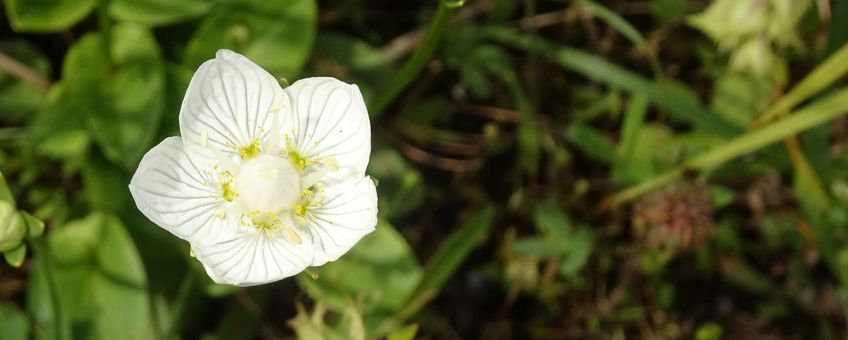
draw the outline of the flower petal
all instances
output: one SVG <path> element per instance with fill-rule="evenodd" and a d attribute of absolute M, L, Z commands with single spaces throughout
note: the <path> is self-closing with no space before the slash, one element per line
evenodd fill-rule
<path fill-rule="evenodd" d="M 154 223 L 183 239 L 190 240 L 215 238 L 223 231 L 238 227 L 235 217 L 222 219 L 215 216 L 215 211 L 226 205 L 222 198 L 220 189 L 210 185 L 216 181 L 210 178 L 210 164 L 202 162 L 206 159 L 201 153 L 196 157 L 188 157 L 183 141 L 178 137 L 171 137 L 166 139 L 145 154 L 129 185 L 129 189 L 140 211 Z"/>
<path fill-rule="evenodd" d="M 185 141 L 199 144 L 232 154 L 238 154 L 240 150 L 249 147 L 258 141 L 262 149 L 269 140 L 269 133 L 278 131 L 280 115 L 288 115 L 290 104 L 287 96 L 273 76 L 245 57 L 235 52 L 223 49 L 216 52 L 216 58 L 203 63 L 193 75 L 182 104 L 180 115 L 180 127 L 182 136 Z"/>
<path fill-rule="evenodd" d="M 294 149 L 306 159 L 320 159 L 333 158 L 338 165 L 340 174 L 348 173 L 357 177 L 363 176 L 368 163 L 371 145 L 371 135 L 369 118 L 362 95 L 356 85 L 347 84 L 334 78 L 322 77 L 301 79 L 285 89 L 291 101 L 293 115 L 284 117 L 284 126 L 288 131 Z"/>
<path fill-rule="evenodd" d="M 275 281 L 298 274 L 312 262 L 313 250 L 308 234 L 301 234 L 300 244 L 293 242 L 280 233 L 286 233 L 282 230 L 268 231 L 250 227 L 242 227 L 248 228 L 232 234 L 229 239 L 210 243 L 193 244 L 194 253 L 197 259 L 201 261 L 210 277 L 216 282 L 240 286 L 252 286 Z"/>
<path fill-rule="evenodd" d="M 311 266 L 320 266 L 330 261 L 334 261 L 349 250 L 363 237 L 373 231 L 377 223 L 377 197 L 375 185 L 369 177 L 363 177 L 345 185 L 335 185 L 325 187 L 325 198 L 323 204 L 309 211 L 305 228 L 310 232 L 315 252 Z"/>

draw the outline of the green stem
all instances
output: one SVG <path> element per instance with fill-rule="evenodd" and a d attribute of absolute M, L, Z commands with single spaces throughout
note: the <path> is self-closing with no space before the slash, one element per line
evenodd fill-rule
<path fill-rule="evenodd" d="M 55 335 L 57 340 L 61 340 L 63 336 L 62 318 L 61 307 L 53 274 L 51 267 L 51 261 L 49 251 L 45 244 L 44 238 L 36 238 L 28 241 L 29 245 L 33 252 L 34 257 L 38 258 L 41 264 L 39 270 L 43 271 L 46 280 L 54 318 L 53 323 Z"/>
<path fill-rule="evenodd" d="M 383 91 L 383 92 L 370 103 L 369 107 L 373 118 L 377 118 L 418 75 L 430 59 L 447 24 L 453 12 L 458 8 L 462 6 L 463 2 L 454 0 L 441 0 L 433 18 L 427 29 L 421 44 L 400 72 Z"/>
<path fill-rule="evenodd" d="M 174 302 L 173 307 L 172 319 L 165 333 L 166 334 L 165 339 L 176 339 L 179 328 L 183 321 L 188 300 L 191 298 L 195 284 L 195 276 L 192 272 L 187 272 L 181 283 Z"/>

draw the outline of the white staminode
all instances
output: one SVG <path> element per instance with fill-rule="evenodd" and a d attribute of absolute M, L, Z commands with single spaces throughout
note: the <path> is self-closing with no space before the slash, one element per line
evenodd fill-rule
<path fill-rule="evenodd" d="M 143 158 L 128 188 L 141 212 L 160 227 L 189 242 L 195 254 L 215 282 L 244 286 L 262 284 L 295 275 L 309 266 L 318 266 L 337 259 L 374 228 L 377 220 L 377 198 L 374 184 L 365 174 L 370 152 L 370 125 L 366 108 L 358 88 L 333 78 L 305 78 L 283 90 L 274 77 L 243 56 L 228 50 L 219 50 L 215 58 L 202 64 L 191 80 L 180 111 L 181 137 L 170 137 L 151 149 Z"/>

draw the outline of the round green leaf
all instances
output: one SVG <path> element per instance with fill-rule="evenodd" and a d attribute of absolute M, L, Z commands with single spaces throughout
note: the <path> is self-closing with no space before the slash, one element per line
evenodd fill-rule
<path fill-rule="evenodd" d="M 96 4 L 97 0 L 5 0 L 4 2 L 7 15 L 12 26 L 17 31 L 46 32 L 63 30 L 68 28 L 86 17 Z"/>
<path fill-rule="evenodd" d="M 212 1 L 204 0 L 183 0 L 179 1 L 167 0 L 112 0 L 109 4 L 109 11 L 111 16 L 118 20 L 125 21 L 135 22 L 153 26 L 165 25 L 175 23 L 197 17 L 209 11 L 212 6 Z"/>
<path fill-rule="evenodd" d="M 164 87 L 164 68 L 158 44 L 148 30 L 132 24 L 123 24 L 115 27 L 108 37 L 100 33 L 88 33 L 70 49 L 63 66 L 65 90 L 72 108 L 84 114 L 89 130 L 110 161 L 129 167 L 134 166 L 151 143 L 163 109 Z M 108 45 L 109 51 L 103 50 Z"/>
<path fill-rule="evenodd" d="M 298 275 L 298 282 L 314 300 L 323 302 L 336 311 L 343 311 L 348 302 L 360 297 L 364 297 L 362 309 L 364 313 L 375 312 L 395 312 L 402 308 L 406 300 L 421 278 L 422 270 L 405 239 L 389 224 L 381 222 L 372 233 L 363 238 L 353 249 L 338 260 L 314 269 L 316 276 Z"/>
<path fill-rule="evenodd" d="M 292 77 L 300 70 L 310 53 L 315 36 L 317 15 L 317 7 L 314 0 L 269 1 L 243 0 L 222 4 L 215 9 L 209 17 L 205 18 L 187 46 L 186 59 L 190 66 L 195 67 L 214 56 L 216 51 L 221 48 L 227 48 L 239 52 L 278 77 Z"/>
<path fill-rule="evenodd" d="M 82 219 L 73 221 L 52 231 L 47 235 L 49 251 L 38 254 L 28 289 L 31 313 L 36 321 L 35 326 L 42 331 L 51 332 L 58 328 L 63 334 L 62 338 L 111 339 L 155 339 L 152 326 L 150 301 L 147 291 L 147 277 L 135 246 L 121 221 L 110 215 L 95 213 Z M 50 273 L 55 296 L 50 298 L 50 287 L 45 285 L 46 271 Z M 88 249 L 73 253 L 77 242 Z M 77 257 L 75 261 L 67 261 L 69 256 Z"/>

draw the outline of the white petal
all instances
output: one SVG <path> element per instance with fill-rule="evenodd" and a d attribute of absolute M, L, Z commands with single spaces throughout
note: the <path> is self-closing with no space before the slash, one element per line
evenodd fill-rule
<path fill-rule="evenodd" d="M 277 81 L 273 76 L 245 57 L 232 51 L 221 49 L 216 54 L 216 58 L 203 63 L 193 75 L 182 104 L 180 115 L 180 127 L 182 136 L 185 141 L 227 152 L 231 155 L 238 153 L 238 149 L 250 146 L 255 141 L 260 141 L 260 148 L 268 147 L 269 135 L 279 129 L 280 116 L 289 114 L 290 102 Z"/>
<path fill-rule="evenodd" d="M 330 156 L 338 165 L 340 174 L 349 173 L 358 177 L 363 176 L 368 163 L 371 145 L 371 135 L 369 118 L 362 95 L 356 85 L 349 85 L 334 78 L 324 77 L 301 79 L 285 89 L 292 104 L 292 115 L 283 117 L 285 132 L 289 134 L 295 150 L 308 159 L 324 159 Z"/>
<path fill-rule="evenodd" d="M 222 219 L 215 216 L 215 211 L 226 205 L 221 195 L 221 189 L 211 185 L 212 181 L 208 170 L 211 164 L 202 162 L 206 158 L 201 156 L 189 158 L 182 140 L 178 137 L 169 137 L 146 153 L 134 175 L 129 186 L 130 191 L 140 211 L 153 222 L 177 236 L 190 241 L 198 239 L 208 239 L 217 237 L 222 231 L 231 230 L 237 227 L 237 220 L 233 218 Z"/>
<path fill-rule="evenodd" d="M 286 238 L 284 230 L 266 231 L 252 227 L 243 227 L 242 231 L 232 234 L 228 239 L 211 243 L 199 244 L 192 244 L 196 258 L 202 262 L 209 275 L 215 282 L 241 286 L 252 286 L 275 281 L 295 275 L 302 271 L 312 262 L 313 250 L 309 234 L 300 233 L 302 243 L 298 244 Z"/>
<path fill-rule="evenodd" d="M 325 186 L 325 199 L 321 206 L 310 210 L 306 217 L 308 222 L 305 227 L 311 235 L 315 252 L 311 266 L 320 266 L 330 261 L 334 261 L 349 250 L 363 237 L 375 229 L 377 222 L 377 197 L 375 185 L 369 177 L 363 177 L 345 185 Z"/>

